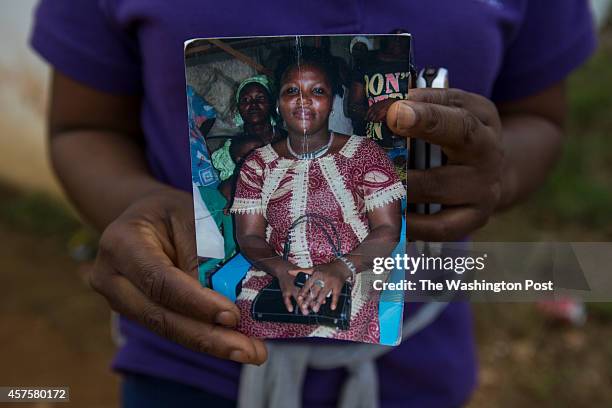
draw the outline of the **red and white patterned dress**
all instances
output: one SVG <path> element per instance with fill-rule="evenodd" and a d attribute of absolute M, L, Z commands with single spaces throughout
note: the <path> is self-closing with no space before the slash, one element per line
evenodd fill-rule
<path fill-rule="evenodd" d="M 367 212 L 404 197 L 405 190 L 385 152 L 374 141 L 358 136 L 351 136 L 339 152 L 312 160 L 282 159 L 270 145 L 256 149 L 241 166 L 231 213 L 261 213 L 267 221 L 266 240 L 277 254 L 281 255 L 289 227 L 298 218 L 306 213 L 322 215 L 332 220 L 341 238 L 343 253 L 350 253 L 369 233 Z M 241 292 L 236 301 L 241 313 L 239 330 L 249 336 L 262 338 L 325 337 L 375 343 L 379 343 L 378 298 L 375 293 L 368 293 L 360 287 L 365 284 L 358 273 L 352 292 L 350 329 L 344 331 L 329 327 L 312 325 L 255 321 L 251 315 L 252 301 L 261 289 L 269 284 L 273 278 L 268 273 L 252 268 L 244 279 Z M 335 256 L 323 232 L 309 223 L 302 223 L 293 229 L 289 261 L 298 266 L 306 268 L 331 262 Z M 398 224 L 402 220 L 398 213 Z"/>

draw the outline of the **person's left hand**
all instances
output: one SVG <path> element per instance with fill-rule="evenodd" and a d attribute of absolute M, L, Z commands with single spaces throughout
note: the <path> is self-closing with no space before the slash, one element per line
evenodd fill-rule
<path fill-rule="evenodd" d="M 366 118 L 367 122 L 383 122 L 385 119 L 388 110 L 391 105 L 399 99 L 393 98 L 388 98 L 375 103 L 367 109 Z"/>
<path fill-rule="evenodd" d="M 386 118 L 387 124 L 393 133 L 400 136 L 419 138 L 441 147 L 448 158 L 447 165 L 424 170 L 409 170 L 407 174 L 407 199 L 409 203 L 437 203 L 443 205 L 443 210 L 432 215 L 410 214 L 406 219 L 407 234 L 409 239 L 439 242 L 458 240 L 484 225 L 500 202 L 502 190 L 502 171 L 504 160 L 502 141 L 501 122 L 496 106 L 489 100 L 479 95 L 456 89 L 411 89 L 406 100 L 396 101 L 388 110 Z"/>
<path fill-rule="evenodd" d="M 307 315 L 310 309 L 317 314 L 322 304 L 326 303 L 327 296 L 331 293 L 331 309 L 335 310 L 337 306 L 343 285 L 352 274 L 343 263 L 333 262 L 328 264 L 320 265 L 314 267 L 309 279 L 307 279 L 303 287 L 298 293 L 297 304 L 303 314 Z"/>

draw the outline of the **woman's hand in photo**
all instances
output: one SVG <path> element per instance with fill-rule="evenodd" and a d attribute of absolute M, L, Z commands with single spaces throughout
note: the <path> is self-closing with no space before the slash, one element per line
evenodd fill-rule
<path fill-rule="evenodd" d="M 266 360 L 267 352 L 262 341 L 248 337 L 235 330 L 240 315 L 237 306 L 222 295 L 210 289 L 202 287 L 198 280 L 192 195 L 169 187 L 157 190 L 137 200 L 106 228 L 101 238 L 99 250 L 90 280 L 92 287 L 106 298 L 114 310 L 165 337 L 194 350 L 243 363 L 261 364 Z"/>
<path fill-rule="evenodd" d="M 294 311 L 293 304 L 291 300 L 293 297 L 297 302 L 299 288 L 295 284 L 295 276 L 300 272 L 311 273 L 311 270 L 293 269 L 283 273 L 279 273 L 276 275 L 278 279 L 284 303 L 288 312 L 291 313 Z"/>
<path fill-rule="evenodd" d="M 366 120 L 369 122 L 383 122 L 387 114 L 388 110 L 393 103 L 398 100 L 393 98 L 388 98 L 375 103 L 367 109 Z"/>
<path fill-rule="evenodd" d="M 335 311 L 344 284 L 351 274 L 344 264 L 339 262 L 331 262 L 333 263 L 315 266 L 313 272 L 297 295 L 297 302 L 303 314 L 307 315 L 311 309 L 314 313 L 318 313 L 321 305 L 327 303 L 327 297 L 331 292 L 331 309 Z"/>
<path fill-rule="evenodd" d="M 424 170 L 409 170 L 407 176 L 407 198 L 409 203 L 436 203 L 444 205 L 441 211 L 433 215 L 411 214 L 406 218 L 407 234 L 410 239 L 440 242 L 458 240 L 484 225 L 500 202 L 502 190 L 502 170 L 504 163 L 504 153 L 502 145 L 501 121 L 496 106 L 490 101 L 482 96 L 455 89 L 412 89 L 407 100 L 396 101 L 387 111 L 387 124 L 396 135 L 419 138 L 441 147 L 448 158 L 447 165 Z"/>

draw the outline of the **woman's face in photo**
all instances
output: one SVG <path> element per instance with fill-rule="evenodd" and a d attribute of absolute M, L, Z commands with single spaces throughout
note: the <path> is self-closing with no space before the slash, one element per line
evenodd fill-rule
<path fill-rule="evenodd" d="M 328 126 L 328 120 L 333 102 L 333 95 L 330 82 L 325 72 L 321 68 L 308 64 L 304 64 L 300 68 L 294 67 L 288 70 L 282 78 L 279 99 L 279 110 L 289 132 L 304 134 L 313 134 Z"/>
<path fill-rule="evenodd" d="M 271 107 L 269 94 L 264 87 L 257 83 L 252 83 L 247 85 L 241 90 L 238 102 L 238 111 L 244 122 L 248 124 L 260 124 L 269 121 Z"/>

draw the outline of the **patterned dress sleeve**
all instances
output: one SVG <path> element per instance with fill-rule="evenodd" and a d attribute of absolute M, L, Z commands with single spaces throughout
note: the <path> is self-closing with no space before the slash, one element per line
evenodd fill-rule
<path fill-rule="evenodd" d="M 241 166 L 239 171 L 233 203 L 230 209 L 230 213 L 247 214 L 265 214 L 265 209 L 262 203 L 262 190 L 264 179 L 264 171 L 266 164 L 257 149 L 248 156 Z"/>
<path fill-rule="evenodd" d="M 406 191 L 395 169 L 393 164 L 384 151 L 373 141 L 367 139 L 362 142 L 362 146 L 360 154 L 366 157 L 362 181 L 363 194 L 366 211 L 371 211 L 377 208 L 382 207 L 396 200 L 400 200 L 406 195 Z"/>

